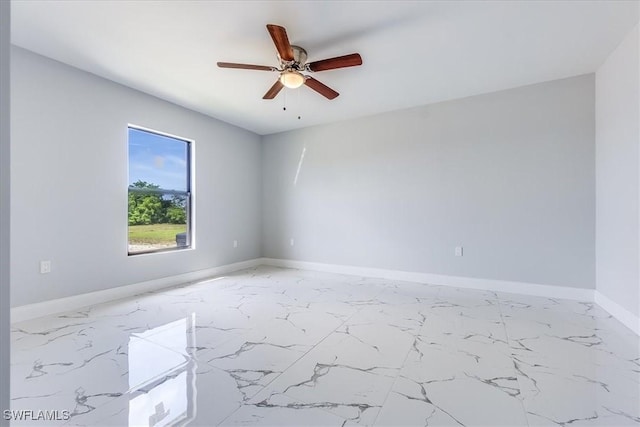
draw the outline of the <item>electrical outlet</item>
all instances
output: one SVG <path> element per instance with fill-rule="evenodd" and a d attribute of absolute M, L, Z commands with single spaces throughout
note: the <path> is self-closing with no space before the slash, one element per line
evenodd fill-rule
<path fill-rule="evenodd" d="M 40 273 L 43 274 L 47 274 L 51 272 L 51 261 L 49 260 L 43 260 L 45 261 L 40 261 Z"/>
<path fill-rule="evenodd" d="M 238 242 L 237 240 L 233 240 L 233 247 L 236 248 L 238 247 Z"/>
<path fill-rule="evenodd" d="M 462 246 L 459 246 L 455 247 L 455 256 L 458 257 L 462 257 L 463 255 L 463 248 Z"/>
<path fill-rule="evenodd" d="M 292 237 L 290 240 L 290 246 L 294 246 L 294 240 Z"/>

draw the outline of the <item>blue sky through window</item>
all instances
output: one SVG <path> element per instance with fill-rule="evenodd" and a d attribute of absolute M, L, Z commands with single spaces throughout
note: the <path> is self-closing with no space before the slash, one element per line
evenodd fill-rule
<path fill-rule="evenodd" d="M 163 189 L 185 191 L 187 190 L 187 145 L 185 141 L 132 128 L 129 128 L 129 185 L 139 180 L 158 185 Z"/>

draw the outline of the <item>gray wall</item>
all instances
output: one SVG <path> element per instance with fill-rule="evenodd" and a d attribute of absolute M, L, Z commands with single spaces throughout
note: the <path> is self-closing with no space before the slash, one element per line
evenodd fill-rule
<path fill-rule="evenodd" d="M 491 279 L 498 279 L 585 288 L 595 287 L 594 100 L 594 75 L 586 75 L 402 111 L 266 136 L 263 140 L 263 255 L 268 257 Z M 454 257 L 454 246 L 464 245 L 464 257 Z"/>
<path fill-rule="evenodd" d="M 12 51 L 12 216 L 12 306 L 19 305 L 131 284 L 263 256 L 368 267 L 589 288 L 595 287 L 594 75 L 586 75 L 506 91 L 262 137 L 223 123 L 13 46 Z M 194 139 L 196 162 L 196 250 L 135 257 L 126 255 L 127 122 Z M 38 261 L 52 259 L 52 274 L 39 275 Z M 464 245 L 464 257 L 453 256 L 456 245 Z M 231 248 L 233 239 L 240 241 L 237 249 Z"/>
<path fill-rule="evenodd" d="M 11 196 L 12 231 L 11 242 L 12 268 L 11 272 L 12 288 L 11 303 L 15 306 L 125 285 L 260 257 L 260 202 L 261 152 L 260 137 L 250 132 L 199 114 L 13 46 L 12 50 L 11 147 L 12 151 Z M 132 257 L 127 256 L 127 123 L 150 128 L 195 140 L 195 182 L 196 249 L 192 250 Z M 52 273 L 44 275 L 39 274 L 39 260 L 52 260 Z M 240 241 L 237 250 L 232 247 L 233 239 Z"/>
<path fill-rule="evenodd" d="M 597 71 L 596 76 L 596 220 L 597 288 L 599 292 L 637 316 L 640 316 L 639 190 L 640 142 L 640 76 L 639 61 L 640 37 L 637 25 Z"/>
<path fill-rule="evenodd" d="M 10 261 L 10 243 L 9 239 L 10 231 L 10 123 L 9 115 L 10 103 L 10 1 L 0 1 L 0 413 L 4 410 L 9 408 L 10 395 L 9 391 L 10 377 Z M 8 426 L 9 422 L 0 416 L 0 425 Z"/>

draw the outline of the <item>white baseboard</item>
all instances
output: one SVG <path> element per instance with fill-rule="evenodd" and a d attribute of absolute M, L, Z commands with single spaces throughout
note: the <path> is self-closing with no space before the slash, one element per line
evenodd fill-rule
<path fill-rule="evenodd" d="M 456 287 L 504 292 L 581 301 L 594 301 L 594 290 L 559 286 L 510 281 L 443 275 L 424 273 L 340 265 L 308 262 L 280 259 L 263 258 L 263 263 L 267 265 L 282 267 L 335 273 L 414 282 Z"/>
<path fill-rule="evenodd" d="M 11 308 L 11 322 L 14 323 L 54 314 L 78 309 L 92 305 L 116 300 L 183 284 L 217 276 L 239 270 L 264 264 L 263 258 L 254 259 L 167 277 L 109 289 L 52 300 Z"/>
<path fill-rule="evenodd" d="M 615 318 L 638 335 L 640 336 L 640 318 L 627 310 L 598 291 L 595 291 L 595 302 Z"/>
<path fill-rule="evenodd" d="M 14 323 L 72 310 L 77 310 L 87 306 L 116 300 L 225 274 L 242 269 L 263 265 L 327 272 L 350 275 L 406 281 L 464 288 L 487 290 L 581 301 L 594 301 L 610 314 L 634 332 L 640 336 L 640 318 L 628 311 L 599 292 L 594 290 L 520 282 L 433 274 L 310 262 L 267 258 L 258 258 L 245 261 L 197 271 L 84 294 L 11 308 L 11 322 Z"/>
<path fill-rule="evenodd" d="M 289 268 L 336 273 L 341 274 L 406 281 L 464 288 L 487 290 L 536 296 L 594 302 L 635 333 L 640 336 L 640 318 L 631 313 L 596 290 L 520 282 L 432 274 L 340 265 L 280 259 L 263 258 L 262 263 L 266 265 Z"/>

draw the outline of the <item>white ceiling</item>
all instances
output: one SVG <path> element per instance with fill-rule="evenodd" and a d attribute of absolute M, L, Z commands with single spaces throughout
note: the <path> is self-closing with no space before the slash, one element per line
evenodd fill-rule
<path fill-rule="evenodd" d="M 12 43 L 120 83 L 261 134 L 265 134 L 425 104 L 581 74 L 593 72 L 638 21 L 639 1 L 311 1 L 56 1 L 12 1 Z M 278 77 L 273 72 L 220 69 L 215 66 L 217 61 L 277 66 L 276 52 L 265 26 L 268 22 L 285 26 L 291 42 L 307 49 L 310 61 L 357 52 L 363 56 L 363 66 L 315 73 L 314 77 L 340 92 L 340 96 L 331 102 L 306 87 L 285 90 L 273 101 L 262 100 L 262 96 Z"/>

